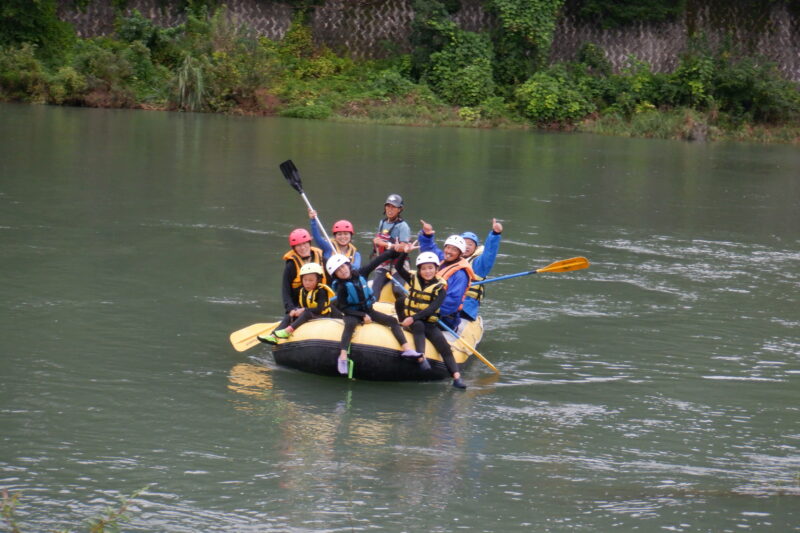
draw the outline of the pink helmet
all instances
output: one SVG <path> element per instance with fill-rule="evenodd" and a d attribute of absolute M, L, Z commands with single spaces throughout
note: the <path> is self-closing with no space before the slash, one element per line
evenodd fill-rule
<path fill-rule="evenodd" d="M 332 231 L 334 234 L 338 232 L 348 232 L 354 235 L 354 229 L 352 223 L 347 220 L 339 220 L 333 224 Z"/>
<path fill-rule="evenodd" d="M 299 244 L 310 242 L 312 238 L 308 231 L 302 228 L 297 228 L 290 233 L 288 238 L 290 246 L 295 246 Z"/>

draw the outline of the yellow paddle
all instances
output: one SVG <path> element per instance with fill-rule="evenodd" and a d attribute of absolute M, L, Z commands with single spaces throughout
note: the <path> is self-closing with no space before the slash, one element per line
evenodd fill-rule
<path fill-rule="evenodd" d="M 480 285 L 506 279 L 540 273 L 545 273 L 552 272 L 561 273 L 588 268 L 590 265 L 589 261 L 584 257 L 576 257 L 555 262 L 545 267 L 535 270 L 506 275 L 498 277 L 475 282 L 472 283 L 472 286 Z"/>
<path fill-rule="evenodd" d="M 279 326 L 279 321 L 272 323 L 260 323 L 254 324 L 234 332 L 230 336 L 230 341 L 235 350 L 239 352 L 245 351 L 261 343 L 257 338 L 258 335 L 269 332 Z"/>
<path fill-rule="evenodd" d="M 449 327 L 440 320 L 436 324 L 449 333 L 450 333 L 466 348 L 493 371 L 499 375 L 500 372 L 494 365 L 472 346 L 462 339 L 453 329 Z M 409 294 L 406 288 L 401 284 L 387 271 L 386 275 L 393 283 L 402 289 L 405 294 Z"/>

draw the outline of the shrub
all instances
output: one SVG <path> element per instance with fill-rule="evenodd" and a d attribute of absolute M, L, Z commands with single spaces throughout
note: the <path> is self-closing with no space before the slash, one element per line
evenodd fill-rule
<path fill-rule="evenodd" d="M 440 25 L 441 30 L 449 36 L 449 43 L 441 50 L 430 55 L 429 65 L 424 78 L 434 92 L 451 104 L 465 106 L 473 106 L 493 95 L 495 86 L 492 75 L 492 62 L 493 54 L 491 42 L 485 35 L 458 30 L 452 22 Z"/>
<path fill-rule="evenodd" d="M 563 66 L 557 66 L 537 73 L 515 91 L 516 102 L 524 116 L 538 123 L 557 122 L 571 123 L 595 111 L 596 107 L 579 89 L 575 81 L 571 80 Z"/>
<path fill-rule="evenodd" d="M 381 96 L 402 96 L 410 92 L 416 86 L 413 82 L 405 77 L 395 69 L 390 68 L 373 72 L 369 77 L 369 88 L 377 93 Z"/>
<path fill-rule="evenodd" d="M 35 102 L 44 102 L 46 98 L 47 81 L 45 68 L 42 63 L 35 55 L 36 46 L 28 43 L 16 47 L 0 48 L 0 96 L 12 100 Z"/>
<path fill-rule="evenodd" d="M 51 102 L 58 104 L 73 102 L 79 102 L 82 98 L 88 86 L 86 77 L 70 66 L 64 66 L 59 68 L 55 74 L 50 78 L 48 86 L 49 98 Z"/>
<path fill-rule="evenodd" d="M 314 119 L 320 119 L 318 120 L 329 118 L 332 114 L 332 109 L 328 105 L 311 102 L 304 104 L 290 106 L 280 112 L 281 116 L 297 118 Z"/>
<path fill-rule="evenodd" d="M 177 100 L 179 109 L 191 111 L 196 111 L 203 108 L 205 101 L 205 95 L 206 91 L 205 86 L 204 62 L 193 57 L 187 54 L 178 70 L 176 78 Z"/>

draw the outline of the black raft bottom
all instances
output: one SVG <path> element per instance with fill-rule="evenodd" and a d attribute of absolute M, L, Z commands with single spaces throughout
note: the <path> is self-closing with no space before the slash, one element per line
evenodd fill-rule
<path fill-rule="evenodd" d="M 352 344 L 349 358 L 354 361 L 353 374 L 354 379 L 381 381 L 429 381 L 450 378 L 449 374 L 443 362 L 429 359 L 431 370 L 422 372 L 416 359 L 401 358 L 399 350 L 369 345 Z M 339 353 L 339 342 L 316 340 L 281 343 L 272 349 L 276 364 L 306 372 L 329 376 L 341 376 L 337 369 L 337 361 Z"/>

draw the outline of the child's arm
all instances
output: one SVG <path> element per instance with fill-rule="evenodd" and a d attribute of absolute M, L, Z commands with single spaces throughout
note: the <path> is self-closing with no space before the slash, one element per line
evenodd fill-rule
<path fill-rule="evenodd" d="M 407 253 L 402 253 L 398 258 L 396 265 L 396 272 L 406 283 L 410 283 L 411 278 L 412 274 L 405 268 L 405 264 L 407 257 Z"/>
<path fill-rule="evenodd" d="M 361 267 L 356 271 L 364 278 L 368 277 L 370 273 L 383 263 L 394 258 L 398 257 L 400 253 L 391 248 L 374 258 L 366 265 Z"/>
<path fill-rule="evenodd" d="M 319 223 L 316 217 L 316 213 L 310 210 L 309 212 L 310 220 L 311 233 L 315 242 L 323 252 L 323 257 L 327 258 L 331 256 L 333 252 L 333 249 L 328 241 L 322 235 L 319 227 Z"/>

